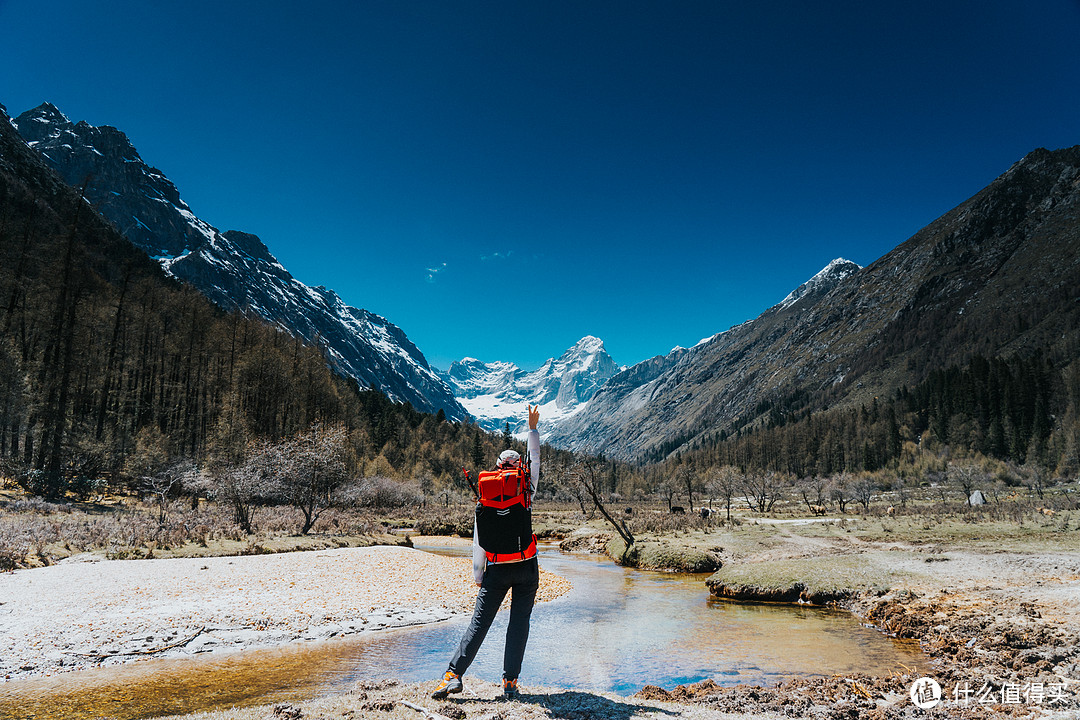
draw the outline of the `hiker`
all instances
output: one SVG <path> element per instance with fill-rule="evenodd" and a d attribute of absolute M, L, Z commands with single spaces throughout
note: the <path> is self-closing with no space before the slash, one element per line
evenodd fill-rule
<path fill-rule="evenodd" d="M 535 492 L 540 469 L 539 406 L 528 408 L 528 462 L 524 463 L 516 450 L 505 450 L 499 455 L 496 471 L 479 473 L 477 487 L 479 493 L 473 535 L 473 561 L 474 579 L 479 588 L 473 616 L 443 678 L 432 697 L 440 700 L 463 689 L 461 678 L 474 659 L 507 592 L 511 592 L 510 616 L 505 640 L 502 687 L 504 698 L 511 699 L 518 696 L 518 680 L 529 631 L 530 617 L 539 583 L 539 573 L 535 538 L 531 524 L 531 501 Z"/>

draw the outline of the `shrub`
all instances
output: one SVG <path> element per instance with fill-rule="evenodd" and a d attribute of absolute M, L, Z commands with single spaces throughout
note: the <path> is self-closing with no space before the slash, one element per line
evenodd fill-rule
<path fill-rule="evenodd" d="M 423 496 L 418 487 L 381 476 L 376 475 L 362 479 L 357 483 L 344 490 L 343 494 L 344 504 L 369 508 L 395 508 L 421 505 L 424 500 Z"/>
<path fill-rule="evenodd" d="M 0 519 L 0 571 L 6 572 L 24 566 L 26 558 L 30 550 L 30 544 L 28 538 L 10 519 Z"/>
<path fill-rule="evenodd" d="M 420 518 L 414 524 L 417 533 L 423 535 L 472 537 L 474 516 L 473 511 L 461 509 L 451 513 L 441 512 Z"/>

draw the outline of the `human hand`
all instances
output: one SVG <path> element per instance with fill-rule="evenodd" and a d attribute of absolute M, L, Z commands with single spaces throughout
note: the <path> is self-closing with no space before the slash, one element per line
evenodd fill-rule
<path fill-rule="evenodd" d="M 528 405 L 528 415 L 529 429 L 532 430 L 537 429 L 539 418 L 539 406 L 534 406 Z"/>

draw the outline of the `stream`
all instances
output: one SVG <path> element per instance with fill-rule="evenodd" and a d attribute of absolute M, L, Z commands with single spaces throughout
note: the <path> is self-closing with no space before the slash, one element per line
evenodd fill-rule
<path fill-rule="evenodd" d="M 708 576 L 646 572 L 623 568 L 602 557 L 560 553 L 556 547 L 544 547 L 539 560 L 545 569 L 568 578 L 575 587 L 567 596 L 535 606 L 521 684 L 606 691 L 629 696 L 648 683 L 666 688 L 710 678 L 721 685 L 750 684 L 770 685 L 787 678 L 857 672 L 884 675 L 903 666 L 927 668 L 927 661 L 915 642 L 895 640 L 862 625 L 848 612 L 817 608 L 735 603 L 711 599 L 703 580 Z M 0 718 L 143 718 L 246 705 L 300 700 L 345 691 L 360 681 L 394 678 L 408 683 L 440 678 L 469 618 L 461 617 L 446 622 L 286 646 L 281 648 L 141 662 L 0 684 Z M 464 682 L 471 676 L 499 681 L 507 613 L 501 611 Z M 420 548 L 449 555 L 469 554 L 467 548 Z"/>

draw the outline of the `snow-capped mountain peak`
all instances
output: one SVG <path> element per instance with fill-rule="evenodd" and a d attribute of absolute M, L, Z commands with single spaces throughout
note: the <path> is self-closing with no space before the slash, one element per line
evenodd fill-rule
<path fill-rule="evenodd" d="M 74 125 L 56 106 L 46 102 L 34 109 L 25 113 L 14 122 L 29 146 L 34 147 L 41 143 L 57 138 L 66 130 Z"/>
<path fill-rule="evenodd" d="M 606 380 L 621 370 L 607 353 L 602 340 L 587 335 L 557 358 L 550 358 L 534 371 L 528 372 L 507 361 L 484 362 L 471 357 L 455 362 L 441 376 L 450 386 L 459 400 L 484 428 L 493 431 L 502 430 L 508 422 L 513 432 L 523 432 L 526 425 L 526 405 L 540 405 L 545 433 L 561 420 L 578 411 L 595 393 Z"/>
<path fill-rule="evenodd" d="M 821 289 L 830 288 L 863 268 L 857 264 L 843 258 L 836 258 L 829 263 L 819 272 L 795 289 L 775 307 L 781 309 L 788 308 L 807 295 Z"/>

